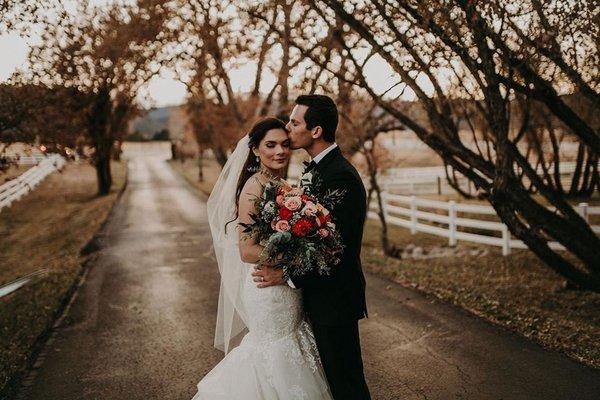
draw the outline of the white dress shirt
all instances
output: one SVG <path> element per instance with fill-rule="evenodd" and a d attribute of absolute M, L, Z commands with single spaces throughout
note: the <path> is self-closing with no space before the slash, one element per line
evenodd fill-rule
<path fill-rule="evenodd" d="M 314 161 L 316 165 L 317 164 L 330 152 L 338 146 L 335 142 L 328 147 L 315 156 L 311 161 Z M 288 279 L 287 282 L 288 285 L 293 288 L 296 289 L 296 288 L 291 279 Z"/>
<path fill-rule="evenodd" d="M 313 161 L 317 164 L 330 152 L 337 147 L 337 144 L 335 142 L 315 156 L 312 160 Z"/>

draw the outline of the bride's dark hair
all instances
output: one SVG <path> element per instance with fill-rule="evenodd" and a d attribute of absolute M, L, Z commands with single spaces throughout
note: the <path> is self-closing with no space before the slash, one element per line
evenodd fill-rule
<path fill-rule="evenodd" d="M 225 230 L 229 223 L 234 221 L 237 217 L 239 212 L 238 203 L 241 192 L 246 182 L 260 167 L 260 161 L 256 159 L 252 149 L 258 147 L 260 143 L 266 135 L 267 132 L 273 129 L 281 129 L 285 130 L 286 123 L 279 119 L 272 117 L 266 117 L 255 123 L 248 133 L 249 139 L 248 145 L 250 150 L 237 183 L 235 198 L 235 203 L 236 207 L 235 218 L 225 224 Z"/>

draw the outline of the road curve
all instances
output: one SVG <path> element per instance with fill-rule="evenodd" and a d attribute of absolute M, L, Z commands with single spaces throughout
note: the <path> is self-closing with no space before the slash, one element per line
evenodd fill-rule
<path fill-rule="evenodd" d="M 206 218 L 206 200 L 172 169 L 159 154 L 143 155 L 130 155 L 128 186 L 116 206 L 100 238 L 102 246 L 65 316 L 56 327 L 37 363 L 17 395 L 18 399 L 105 399 L 110 400 L 191 399 L 197 382 L 223 355 L 212 347 L 219 280 Z M 360 322 L 366 374 L 374 399 L 437 399 L 510 400 L 597 399 L 600 392 L 600 371 L 585 367 L 561 355 L 540 347 L 451 306 L 373 276 L 367 276 L 370 318 Z"/>

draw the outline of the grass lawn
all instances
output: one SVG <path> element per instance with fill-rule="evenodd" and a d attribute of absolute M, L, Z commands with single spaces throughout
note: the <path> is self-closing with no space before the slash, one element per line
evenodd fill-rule
<path fill-rule="evenodd" d="M 400 260 L 384 256 L 381 250 L 378 221 L 370 220 L 366 223 L 362 254 L 363 266 L 366 271 L 380 275 L 399 283 L 434 295 L 439 298 L 453 303 L 471 312 L 538 342 L 545 346 L 561 351 L 582 362 L 600 368 L 600 294 L 587 291 L 565 290 L 563 279 L 552 271 L 528 250 L 514 250 L 509 256 L 503 257 L 499 248 L 487 247 L 488 254 L 483 256 L 471 256 Z M 390 238 L 395 245 L 403 247 L 411 243 L 426 249 L 447 244 L 447 239 L 421 233 L 411 235 L 408 230 L 397 227 L 390 227 Z M 466 248 L 482 248 L 479 246 L 459 242 L 459 246 Z"/>
<path fill-rule="evenodd" d="M 26 368 L 27 361 L 39 336 L 49 328 L 55 317 L 57 311 L 81 270 L 84 260 L 79 254 L 80 250 L 100 228 L 126 179 L 126 163 L 112 163 L 114 184 L 111 193 L 103 197 L 97 197 L 96 177 L 94 168 L 86 163 L 79 164 L 69 163 L 61 173 L 56 172 L 47 177 L 38 187 L 10 207 L 0 212 L 0 285 L 5 284 L 34 271 L 45 269 L 45 274 L 18 290 L 0 299 L 0 394 L 12 377 L 16 376 Z"/>
<path fill-rule="evenodd" d="M 201 183 L 198 179 L 199 170 L 197 159 L 187 159 L 183 162 L 176 160 L 169 160 L 169 164 L 178 172 L 185 177 L 185 178 L 191 185 L 195 187 L 201 192 L 207 196 L 209 196 L 221 170 L 221 168 L 217 162 L 213 159 L 204 159 L 203 166 L 204 179 Z"/>
<path fill-rule="evenodd" d="M 0 185 L 1 185 L 11 180 L 16 178 L 34 166 L 30 165 L 12 165 L 4 172 L 0 172 Z"/>
<path fill-rule="evenodd" d="M 486 247 L 487 255 L 416 260 L 400 260 L 384 256 L 380 246 L 379 223 L 369 219 L 365 228 L 362 257 L 364 270 L 387 278 L 405 286 L 429 293 L 551 348 L 561 351 L 582 362 L 600 368 L 600 294 L 584 291 L 564 290 L 564 280 L 548 268 L 528 250 L 512 250 L 511 256 L 503 257 L 500 248 Z M 402 247 L 412 243 L 425 249 L 446 245 L 447 239 L 421 233 L 413 235 L 406 229 L 390 226 L 390 238 L 395 245 Z M 201 191 L 208 195 L 220 171 L 215 161 L 211 160 L 211 171 L 204 183 L 197 183 L 197 165 L 192 160 L 185 163 L 172 162 L 173 166 Z M 480 249 L 483 247 L 459 242 L 458 247 Z M 447 196 L 443 200 L 458 199 L 454 196 Z"/>

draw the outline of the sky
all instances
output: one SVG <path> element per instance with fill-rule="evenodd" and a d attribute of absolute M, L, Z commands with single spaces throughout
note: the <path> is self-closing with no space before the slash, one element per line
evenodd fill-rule
<path fill-rule="evenodd" d="M 153 78 L 140 94 L 139 100 L 144 106 L 149 107 L 153 106 L 158 107 L 180 104 L 184 102 L 186 95 L 186 90 L 185 85 L 174 79 L 174 74 L 169 71 L 164 71 L 160 75 Z M 0 59 L 0 82 L 6 81 L 17 68 L 26 68 L 29 45 L 28 41 L 16 34 L 0 35 L 0 52 L 3 56 Z M 238 78 L 236 84 L 243 89 L 243 82 Z"/>
<path fill-rule="evenodd" d="M 187 95 L 185 85 L 177 80 L 173 71 L 161 70 L 160 74 L 151 79 L 147 85 L 140 92 L 138 96 L 139 103 L 145 108 L 184 104 Z M 27 68 L 27 58 L 30 45 L 35 44 L 39 39 L 39 34 L 36 34 L 34 25 L 30 38 L 26 39 L 15 33 L 0 35 L 0 83 L 6 81 L 18 69 Z M 382 60 L 374 56 L 365 69 L 367 80 L 376 92 L 383 92 L 395 83 L 397 79 L 388 65 Z M 249 92 L 252 88 L 256 66 L 254 62 L 249 63 L 233 70 L 228 71 L 232 82 L 233 90 L 240 92 Z M 275 82 L 275 76 L 271 73 L 263 77 L 261 91 L 269 92 Z M 62 0 L 68 10 L 75 12 L 76 0 Z M 90 0 L 90 4 L 97 5 L 105 4 L 113 0 Z"/>
<path fill-rule="evenodd" d="M 139 95 L 138 100 L 145 108 L 158 107 L 181 104 L 185 102 L 186 94 L 186 88 L 184 84 L 175 79 L 175 75 L 172 71 L 164 70 L 152 79 Z M 17 68 L 26 68 L 28 51 L 31 43 L 35 43 L 36 38 L 26 39 L 16 34 L 5 34 L 0 36 L 0 59 L 0 82 L 5 82 Z M 383 61 L 374 60 L 366 71 L 369 82 L 377 91 L 384 91 L 394 83 L 391 71 Z M 250 62 L 248 64 L 229 72 L 234 90 L 242 92 L 250 91 L 252 87 L 254 74 L 256 67 L 254 63 Z M 274 82 L 274 76 L 269 76 L 264 81 L 265 90 L 269 90 Z"/>
<path fill-rule="evenodd" d="M 186 88 L 184 84 L 175 79 L 173 71 L 165 70 L 159 75 L 154 77 L 142 91 L 139 98 L 140 102 L 147 107 L 153 106 L 160 107 L 170 105 L 182 104 L 185 100 L 186 94 Z M 26 68 L 29 45 L 28 41 L 16 34 L 0 35 L 0 54 L 4 55 L 0 59 L 0 82 L 6 81 L 17 68 Z M 242 91 L 250 91 L 253 81 L 253 72 L 256 67 L 250 64 L 244 67 L 231 71 L 231 79 L 235 90 Z"/>

